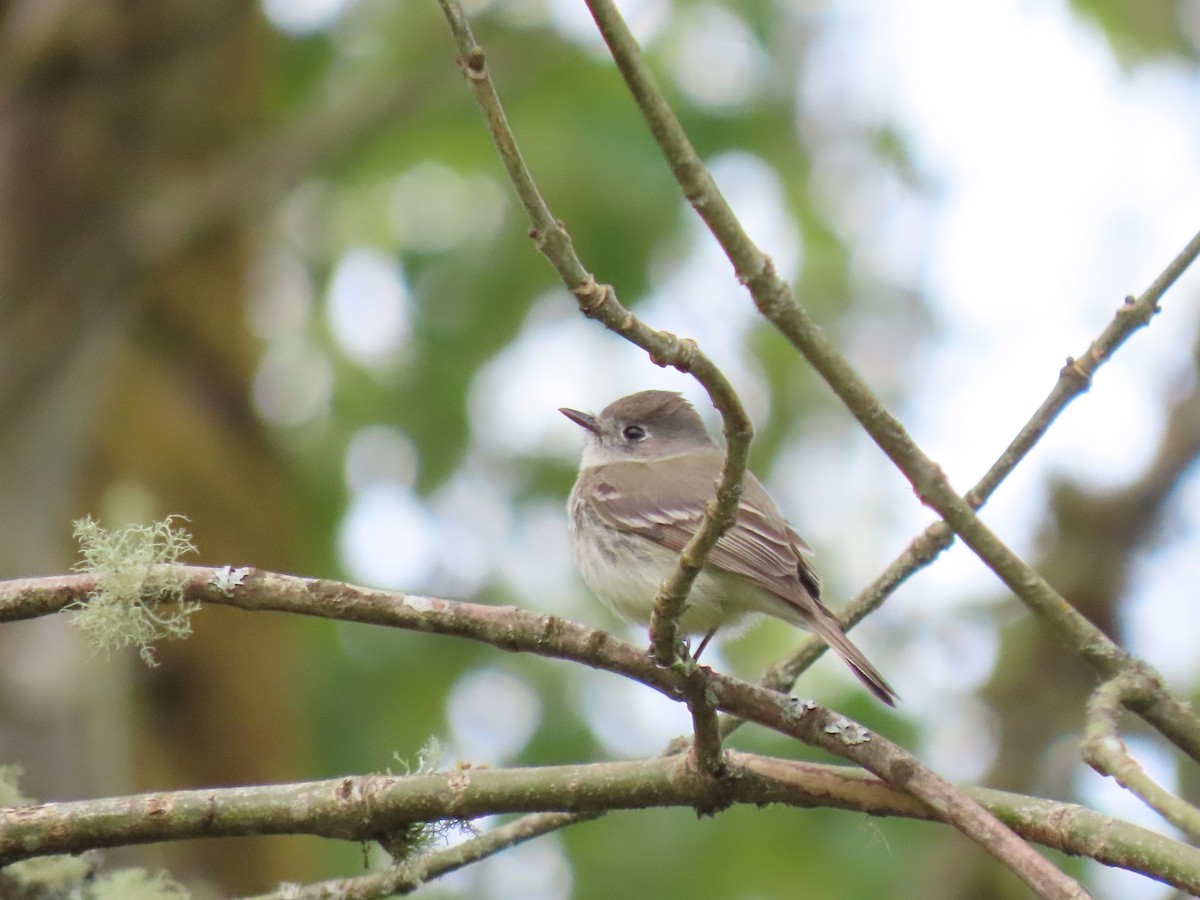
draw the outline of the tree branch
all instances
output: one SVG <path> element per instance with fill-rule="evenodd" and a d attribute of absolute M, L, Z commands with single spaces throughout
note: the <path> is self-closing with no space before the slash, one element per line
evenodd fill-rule
<path fill-rule="evenodd" d="M 290 885 L 274 892 L 245 900 L 367 900 L 411 893 L 430 880 L 488 857 L 531 839 L 593 817 L 585 814 L 557 813 L 538 813 L 523 816 L 516 820 L 497 827 L 469 841 L 438 851 L 426 853 L 412 860 L 367 875 L 326 881 L 297 888 Z"/>
<path fill-rule="evenodd" d="M 940 817 L 923 804 L 862 771 L 846 767 L 798 762 L 730 751 L 728 758 L 731 778 L 713 780 L 680 757 L 608 763 L 514 769 L 469 769 L 406 776 L 368 775 L 293 784 L 167 792 L 108 799 L 45 804 L 0 810 L 0 864 L 24 857 L 138 843 L 253 834 L 305 834 L 352 841 L 373 841 L 386 831 L 416 822 L 436 822 L 540 810 L 454 847 L 423 854 L 371 875 L 313 885 L 287 897 L 367 897 L 411 890 L 423 882 L 516 843 L 608 810 L 683 806 L 710 811 L 733 804 L 784 804 L 801 808 L 834 808 L 873 814 L 935 821 Z M 963 790 L 1029 838 L 1066 854 L 1089 856 L 1111 866 L 1129 869 L 1192 892 L 1200 890 L 1200 850 L 1071 804 L 979 788 Z"/>
<path fill-rule="evenodd" d="M 981 508 L 1003 481 L 1034 447 L 1065 408 L 1089 388 L 1096 372 L 1134 332 L 1146 326 L 1160 310 L 1159 302 L 1166 291 L 1193 260 L 1199 248 L 1195 239 L 1167 267 L 1138 298 L 1128 297 L 1102 332 L 1079 357 L 1069 357 L 1051 391 L 1010 444 L 964 498 L 975 509 Z M 847 631 L 881 605 L 891 593 L 913 574 L 934 561 L 954 541 L 954 532 L 942 521 L 930 525 L 868 586 L 853 598 L 838 614 Z M 761 683 L 777 689 L 787 689 L 826 649 L 825 642 L 809 637 L 790 658 L 775 665 L 764 676 Z"/>
<path fill-rule="evenodd" d="M 1101 775 L 1111 777 L 1120 785 L 1134 794 L 1168 821 L 1180 829 L 1193 841 L 1200 839 L 1200 810 L 1176 796 L 1153 780 L 1128 751 L 1120 736 L 1119 721 L 1122 708 L 1147 687 L 1130 676 L 1122 675 L 1107 681 L 1095 690 L 1088 703 L 1086 728 L 1081 747 L 1084 760 Z"/>
<path fill-rule="evenodd" d="M 623 77 L 685 194 L 730 259 L 739 280 L 748 288 L 757 308 L 815 368 L 881 449 L 904 474 L 923 503 L 936 511 L 945 522 L 1059 639 L 1091 665 L 1098 675 L 1107 678 L 1129 671 L 1155 686 L 1144 701 L 1131 708 L 1190 756 L 1200 762 L 1200 721 L 1187 705 L 1171 696 L 1155 669 L 1128 654 L 1091 623 L 977 517 L 970 503 L 954 491 L 943 471 L 917 445 L 796 300 L 789 286 L 778 276 L 770 259 L 751 241 L 720 192 L 655 83 L 635 41 L 611 0 L 586 0 Z M 1162 291 L 1200 254 L 1200 233 L 1160 278 Z"/>
<path fill-rule="evenodd" d="M 256 570 L 240 571 L 237 583 L 232 585 L 225 569 L 171 565 L 172 581 L 183 585 L 185 601 L 215 603 L 251 610 L 270 610 L 369 623 L 469 638 L 507 650 L 570 660 L 629 677 L 675 700 L 688 697 L 689 675 L 679 667 L 663 668 L 632 646 L 604 633 L 552 616 L 541 616 L 511 607 L 497 607 L 360 588 L 326 580 L 301 578 Z M 716 672 L 706 671 L 706 695 L 713 708 L 745 718 L 856 763 L 894 787 L 922 801 L 942 820 L 953 826 L 1002 860 L 1045 897 L 1083 897 L 1087 894 L 977 803 L 898 746 L 845 717 L 809 701 L 802 702 Z M 43 616 L 87 597 L 97 582 L 92 575 L 79 575 L 0 582 L 0 621 Z"/>

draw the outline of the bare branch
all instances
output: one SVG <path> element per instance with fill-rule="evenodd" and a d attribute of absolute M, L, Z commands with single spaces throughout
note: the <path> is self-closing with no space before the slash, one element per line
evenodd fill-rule
<path fill-rule="evenodd" d="M 1169 822 L 1179 828 L 1193 841 L 1200 839 L 1200 810 L 1170 792 L 1153 780 L 1128 751 L 1120 736 L 1119 720 L 1122 709 L 1147 688 L 1132 676 L 1122 675 L 1108 681 L 1096 689 L 1089 701 L 1085 734 L 1081 747 L 1084 760 L 1101 775 L 1112 777 L 1117 783 L 1137 796 Z"/>
<path fill-rule="evenodd" d="M 467 842 L 439 851 L 424 854 L 413 860 L 368 875 L 332 880 L 302 887 L 288 886 L 278 891 L 245 900 L 367 900 L 411 893 L 430 880 L 461 868 L 531 839 L 593 817 L 585 814 L 559 813 L 535 813 L 495 828 Z"/>
<path fill-rule="evenodd" d="M 719 717 L 709 690 L 708 669 L 693 663 L 685 663 L 681 668 L 685 686 L 685 699 L 693 721 L 693 740 L 691 744 L 691 753 L 697 767 L 706 774 L 717 776 L 725 774 L 722 744 L 724 738 Z"/>
<path fill-rule="evenodd" d="M 1053 388 L 1018 434 L 978 482 L 963 497 L 975 509 L 982 507 L 1003 481 L 1033 448 L 1065 408 L 1089 388 L 1096 372 L 1134 332 L 1146 326 L 1159 311 L 1161 297 L 1200 252 L 1200 235 L 1196 236 L 1138 298 L 1128 297 L 1102 332 L 1079 357 L 1069 357 Z M 851 628 L 883 603 L 890 594 L 913 574 L 934 561 L 954 541 L 954 532 L 940 520 L 926 528 L 874 581 L 851 600 L 838 614 L 845 629 Z M 764 676 L 763 684 L 784 690 L 826 650 L 825 642 L 809 637 L 793 656 L 771 668 Z"/>
<path fill-rule="evenodd" d="M 904 474 L 923 503 L 933 509 L 1045 625 L 1104 678 L 1131 671 L 1156 687 L 1139 705 L 1130 707 L 1196 760 L 1200 760 L 1200 718 L 1168 692 L 1159 674 L 1144 662 L 1131 656 L 1088 620 L 977 517 L 970 503 L 954 491 L 943 471 L 917 445 L 796 300 L 789 286 L 778 276 L 770 259 L 754 244 L 730 209 L 655 83 L 625 22 L 610 0 L 586 0 L 596 22 L 632 94 L 684 192 L 731 261 L 739 280 L 747 286 L 758 309 L 814 367 L 881 449 Z M 1164 290 L 1200 253 L 1199 234 L 1155 285 Z"/>

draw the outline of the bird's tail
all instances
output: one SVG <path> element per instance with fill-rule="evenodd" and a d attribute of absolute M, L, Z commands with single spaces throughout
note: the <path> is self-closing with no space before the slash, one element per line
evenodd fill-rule
<path fill-rule="evenodd" d="M 874 696 L 889 706 L 895 706 L 898 696 L 894 690 L 860 650 L 847 638 L 835 616 L 817 600 L 818 613 L 806 617 L 808 627 L 819 636 L 836 652 Z"/>

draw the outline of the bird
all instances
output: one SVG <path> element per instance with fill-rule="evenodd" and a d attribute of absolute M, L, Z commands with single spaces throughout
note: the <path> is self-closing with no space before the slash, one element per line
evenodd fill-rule
<path fill-rule="evenodd" d="M 658 587 L 675 565 L 679 553 L 699 527 L 722 470 L 725 453 L 710 435 L 695 408 L 677 391 L 646 390 L 617 399 L 597 415 L 563 406 L 558 411 L 587 432 L 578 475 L 568 499 L 570 541 L 576 564 L 587 587 L 622 617 L 646 625 L 650 620 Z M 704 636 L 693 657 L 697 659 L 719 628 L 733 630 L 759 612 L 815 633 L 836 652 L 875 697 L 893 707 L 899 696 L 860 650 L 846 636 L 838 620 L 821 601 L 821 583 L 812 563 L 812 550 L 787 521 L 774 499 L 751 472 L 746 471 L 735 522 L 717 541 L 695 581 L 679 621 L 682 633 Z"/>

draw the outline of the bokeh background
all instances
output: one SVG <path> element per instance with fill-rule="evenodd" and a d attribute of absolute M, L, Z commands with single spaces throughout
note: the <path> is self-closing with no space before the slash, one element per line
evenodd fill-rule
<path fill-rule="evenodd" d="M 204 563 L 254 566 L 563 614 L 644 640 L 587 596 L 569 563 L 564 506 L 581 437 L 556 407 L 598 408 L 630 390 L 665 386 L 704 402 L 693 385 L 585 319 L 531 245 L 433 0 L 10 1 L 0 5 L 0 577 L 61 573 L 74 563 L 71 520 L 89 512 L 110 524 L 186 514 Z M 733 206 L 812 312 L 962 491 L 973 483 L 1129 293 L 1140 293 L 1200 225 L 1200 3 L 1190 0 L 805 2 L 634 0 L 622 4 L 669 96 Z M 319 777 L 413 766 L 431 737 L 441 762 L 504 765 L 576 762 L 656 753 L 689 723 L 680 708 L 608 675 L 439 637 L 205 609 L 190 641 L 160 647 L 161 668 L 90 655 L 61 616 L 0 629 L 0 760 L 25 766 L 24 791 L 45 800 Z M 697 339 L 732 378 L 758 425 L 752 464 L 812 545 L 834 606 L 870 581 L 930 519 L 901 478 L 785 342 L 766 327 L 679 195 L 578 0 L 478 0 L 466 4 L 528 162 L 586 264 L 652 325 Z M 1191 272 L 986 508 L 986 519 L 1093 619 L 1160 668 L 1184 697 L 1198 688 L 1196 584 L 1200 582 L 1200 401 L 1196 393 L 1197 274 Z M 854 635 L 905 699 L 894 715 L 873 703 L 835 661 L 821 660 L 797 687 L 899 739 L 948 777 L 1080 801 L 1164 829 L 1079 762 L 1076 746 L 1091 674 L 1045 638 L 972 555 L 957 548 L 909 583 Z M 686 811 L 617 814 L 525 845 L 422 890 L 421 896 L 538 900 L 621 896 L 715 898 L 1022 897 L 1025 889 L 948 829 L 826 811 L 736 809 L 706 820 Z M 107 864 L 166 867 L 202 897 L 361 871 L 380 860 L 358 847 L 296 838 L 194 843 L 105 854 Z M 773 622 L 717 649 L 708 661 L 750 677 L 794 646 L 798 635 Z M 1195 797 L 1197 774 L 1136 730 L 1129 743 L 1160 781 Z M 1163 886 L 1065 860 L 1102 898 L 1165 898 Z M 794 757 L 812 751 L 747 728 L 734 745 Z"/>

